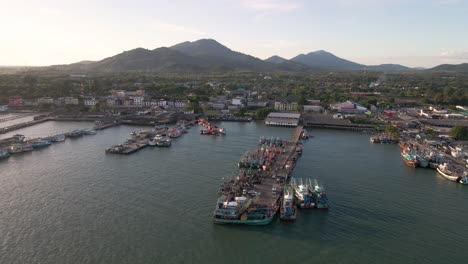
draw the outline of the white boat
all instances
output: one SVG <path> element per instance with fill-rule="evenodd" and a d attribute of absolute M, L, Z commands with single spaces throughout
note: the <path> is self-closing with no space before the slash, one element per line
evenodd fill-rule
<path fill-rule="evenodd" d="M 442 163 L 444 164 L 440 164 L 437 168 L 437 172 L 445 178 L 451 181 L 457 182 L 463 184 L 468 184 L 468 174 L 465 170 L 463 173 L 457 173 L 450 169 L 448 163 Z"/>
<path fill-rule="evenodd" d="M 165 138 L 162 135 L 158 134 L 151 140 L 149 140 L 148 145 L 151 146 L 156 146 L 159 144 L 157 143 L 161 141 Z"/>

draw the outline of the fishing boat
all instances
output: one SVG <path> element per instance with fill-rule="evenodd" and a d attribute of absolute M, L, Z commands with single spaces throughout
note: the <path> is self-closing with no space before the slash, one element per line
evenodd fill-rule
<path fill-rule="evenodd" d="M 182 133 L 181 131 L 176 129 L 176 130 L 171 131 L 168 135 L 170 138 L 176 138 L 180 137 Z"/>
<path fill-rule="evenodd" d="M 51 137 L 49 141 L 54 142 L 62 142 L 66 140 L 64 139 L 66 139 L 64 134 L 58 134 L 60 135 L 56 135 L 52 137 Z"/>
<path fill-rule="evenodd" d="M 417 162 L 418 167 L 427 168 L 429 166 L 429 162 L 428 161 L 424 156 L 418 153 L 415 154 L 415 155 Z"/>
<path fill-rule="evenodd" d="M 78 129 L 76 130 L 74 130 L 65 134 L 65 136 L 72 138 L 75 138 L 83 136 L 83 131 Z"/>
<path fill-rule="evenodd" d="M 83 135 L 93 135 L 97 134 L 97 131 L 91 128 L 86 128 L 88 129 L 83 129 L 82 132 Z"/>
<path fill-rule="evenodd" d="M 283 197 L 281 202 L 280 211 L 280 220 L 287 221 L 292 221 L 296 220 L 297 210 L 297 208 L 294 197 L 294 191 L 291 185 L 285 185 L 283 188 Z"/>
<path fill-rule="evenodd" d="M 278 209 L 277 206 L 272 208 L 265 205 L 258 204 L 256 205 L 252 205 L 252 200 L 242 196 L 240 197 L 235 197 L 232 201 L 225 196 L 223 195 L 218 199 L 217 204 L 212 217 L 214 223 L 219 224 L 234 224 L 257 225 L 266 225 L 271 223 Z"/>
<path fill-rule="evenodd" d="M 416 167 L 417 165 L 417 161 L 416 157 L 409 152 L 404 150 L 404 151 L 401 152 L 402 159 L 406 165 L 410 166 L 411 167 Z"/>
<path fill-rule="evenodd" d="M 298 155 L 302 155 L 303 149 L 303 148 L 302 144 L 297 144 L 296 149 L 297 150 L 295 150 Z"/>
<path fill-rule="evenodd" d="M 301 133 L 301 139 L 309 139 L 310 137 L 310 136 L 304 128 Z"/>
<path fill-rule="evenodd" d="M 167 138 L 164 138 L 156 142 L 156 146 L 161 147 L 170 147 L 172 142 L 171 139 Z"/>
<path fill-rule="evenodd" d="M 51 145 L 51 142 L 46 140 L 35 140 L 30 142 L 31 145 L 34 149 L 49 146 Z"/>
<path fill-rule="evenodd" d="M 437 172 L 445 178 L 451 181 L 458 182 L 464 184 L 468 184 L 468 176 L 465 170 L 463 173 L 457 173 L 452 167 L 451 169 L 449 163 L 444 163 L 439 165 L 437 168 Z M 458 175 L 461 174 L 463 175 Z"/>
<path fill-rule="evenodd" d="M 33 150 L 33 146 L 32 148 L 31 144 L 14 144 L 10 146 L 8 150 L 9 154 L 13 154 L 25 152 L 31 151 Z"/>
<path fill-rule="evenodd" d="M 294 190 L 294 194 L 297 201 L 296 202 L 297 206 L 304 209 L 313 208 L 315 207 L 315 200 L 309 188 L 310 184 L 310 179 L 307 179 L 305 184 L 302 179 L 291 178 L 291 186 L 292 186 Z"/>
<path fill-rule="evenodd" d="M 311 190 L 315 198 L 315 207 L 319 209 L 328 209 L 329 205 L 328 204 L 328 199 L 325 193 L 325 188 L 324 190 L 323 186 L 319 185 L 318 181 L 315 178 L 314 183 L 313 190 Z"/>
<path fill-rule="evenodd" d="M 7 149 L 0 149 L 0 160 L 3 159 L 5 159 L 9 157 L 10 155 Z"/>
<path fill-rule="evenodd" d="M 164 139 L 164 137 L 160 134 L 156 134 L 154 138 L 148 141 L 148 145 L 151 146 L 157 146 L 157 143 L 160 141 Z"/>

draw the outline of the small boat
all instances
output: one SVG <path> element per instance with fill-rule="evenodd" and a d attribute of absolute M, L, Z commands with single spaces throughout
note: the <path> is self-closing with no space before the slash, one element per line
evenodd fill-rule
<path fill-rule="evenodd" d="M 9 157 L 10 155 L 7 149 L 0 149 L 0 160 L 3 159 L 5 159 Z"/>
<path fill-rule="evenodd" d="M 33 146 L 32 148 L 31 144 L 14 144 L 10 146 L 8 150 L 9 154 L 13 154 L 25 152 L 31 151 L 33 150 Z"/>
<path fill-rule="evenodd" d="M 294 197 L 294 193 L 293 188 L 289 185 L 285 185 L 283 188 L 283 197 L 281 202 L 280 211 L 280 220 L 287 221 L 292 221 L 296 220 L 297 210 L 297 208 Z"/>
<path fill-rule="evenodd" d="M 31 145 L 34 149 L 49 146 L 51 145 L 51 142 L 46 140 L 37 140 L 30 142 Z"/>
<path fill-rule="evenodd" d="M 310 136 L 304 128 L 301 133 L 301 139 L 309 139 L 310 137 Z"/>
<path fill-rule="evenodd" d="M 464 184 L 468 184 L 468 176 L 465 170 L 462 175 L 458 175 L 452 168 L 450 168 L 448 163 L 442 163 L 444 164 L 439 164 L 439 166 L 437 168 L 437 172 L 445 178 L 451 181 L 458 182 Z"/>

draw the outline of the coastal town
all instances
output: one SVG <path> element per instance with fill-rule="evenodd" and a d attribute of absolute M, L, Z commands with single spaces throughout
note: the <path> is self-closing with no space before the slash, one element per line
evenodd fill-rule
<path fill-rule="evenodd" d="M 326 90 L 313 97 L 302 88 L 289 95 L 280 90 L 268 92 L 263 89 L 235 87 L 211 81 L 202 85 L 203 89 L 193 89 L 193 83 L 184 84 L 190 92 L 176 95 L 160 95 L 144 88 L 152 84 L 136 83 L 127 89 L 110 89 L 105 96 L 87 95 L 82 88 L 78 97 L 53 97 L 26 98 L 11 95 L 5 105 L 0 106 L 0 133 L 9 135 L 0 139 L 0 158 L 6 159 L 10 156 L 43 148 L 70 139 L 94 135 L 103 130 L 119 126 L 140 127 L 131 132 L 124 142 L 107 147 L 102 153 L 129 155 L 148 147 L 170 148 L 182 135 L 198 130 L 201 136 L 229 136 L 229 132 L 223 126 L 223 122 L 258 122 L 268 127 L 282 127 L 294 129 L 290 139 L 260 137 L 258 148 L 247 151 L 238 161 L 238 171 L 224 178 L 219 189 L 212 221 L 217 224 L 234 224 L 261 225 L 270 224 L 277 214 L 280 220 L 295 221 L 299 210 L 312 208 L 329 209 L 328 199 L 322 184 L 310 177 L 292 177 L 293 169 L 301 156 L 310 133 L 316 129 L 332 129 L 368 134 L 370 144 L 399 144 L 402 163 L 412 168 L 424 168 L 435 169 L 437 175 L 459 184 L 468 184 L 468 107 L 464 105 L 441 105 L 426 103 L 403 96 L 389 99 L 384 92 L 377 92 L 379 84 L 373 81 L 365 91 L 342 90 L 339 96 L 331 98 Z M 93 126 L 58 134 L 33 137 L 13 133 L 18 130 L 46 122 L 65 122 L 69 121 L 94 122 Z M 271 77 L 263 76 L 262 81 L 270 81 Z"/>

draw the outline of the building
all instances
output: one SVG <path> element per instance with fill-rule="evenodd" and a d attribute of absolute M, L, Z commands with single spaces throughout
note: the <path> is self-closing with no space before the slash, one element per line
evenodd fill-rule
<path fill-rule="evenodd" d="M 42 97 L 37 99 L 38 104 L 40 104 L 49 105 L 54 104 L 54 99 L 50 97 Z"/>
<path fill-rule="evenodd" d="M 38 106 L 38 104 L 37 99 L 24 99 L 23 101 L 23 105 L 26 106 Z"/>
<path fill-rule="evenodd" d="M 72 97 L 65 97 L 64 100 L 65 105 L 78 105 L 79 103 L 79 102 L 78 98 Z"/>
<path fill-rule="evenodd" d="M 190 101 L 188 100 L 178 100 L 174 101 L 174 106 L 177 108 L 185 108 L 189 105 Z"/>
<path fill-rule="evenodd" d="M 264 108 L 268 106 L 268 102 L 258 101 L 251 101 L 253 102 L 248 102 L 247 107 L 247 108 L 252 109 Z"/>
<path fill-rule="evenodd" d="M 235 97 L 237 98 L 233 98 L 231 101 L 231 104 L 235 106 L 242 106 L 243 104 L 243 102 L 244 98 L 239 97 Z"/>
<path fill-rule="evenodd" d="M 302 116 L 298 113 L 282 113 L 274 112 L 269 114 L 265 120 L 265 125 L 276 126 L 281 126 L 294 127 L 298 126 L 300 120 L 300 116 Z"/>
<path fill-rule="evenodd" d="M 9 98 L 8 106 L 23 106 L 24 103 L 22 97 L 16 96 L 12 97 Z"/>
<path fill-rule="evenodd" d="M 350 101 L 345 101 L 347 102 L 338 103 L 330 105 L 331 109 L 341 113 L 355 113 L 353 114 L 360 113 L 364 113 L 368 111 L 369 110 L 365 107 L 357 103 Z"/>
<path fill-rule="evenodd" d="M 303 111 L 306 112 L 316 112 L 318 113 L 323 111 L 323 108 L 319 105 L 304 105 L 303 107 Z"/>
<path fill-rule="evenodd" d="M 297 111 L 298 109 L 298 104 L 297 102 L 281 101 L 276 101 L 275 104 L 275 110 L 282 111 Z"/>
<path fill-rule="evenodd" d="M 8 109 L 8 105 L 0 105 L 0 112 L 7 111 Z"/>
<path fill-rule="evenodd" d="M 143 106 L 144 104 L 144 97 L 142 96 L 130 96 L 129 99 L 133 100 L 133 105 L 138 106 Z"/>
<path fill-rule="evenodd" d="M 85 97 L 83 101 L 84 105 L 84 106 L 91 107 L 97 106 L 96 105 L 98 101 L 93 97 Z"/>

